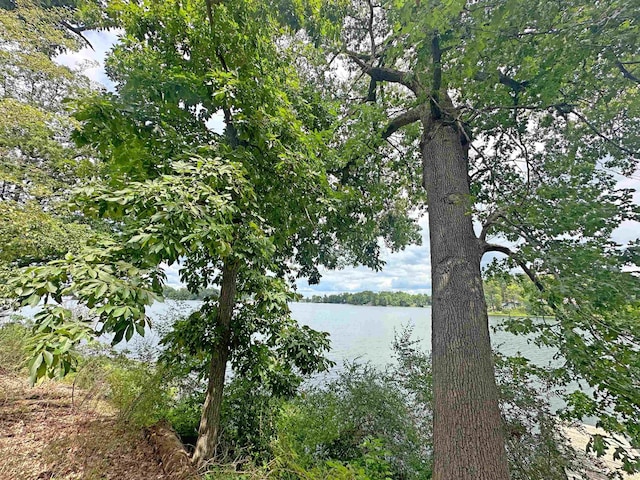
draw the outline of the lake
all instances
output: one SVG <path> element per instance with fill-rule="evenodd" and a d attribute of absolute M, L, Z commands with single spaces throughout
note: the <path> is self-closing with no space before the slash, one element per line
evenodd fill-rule
<path fill-rule="evenodd" d="M 378 366 L 384 366 L 392 361 L 392 344 L 395 334 L 408 326 L 413 329 L 413 337 L 425 351 L 430 351 L 431 324 L 430 320 L 431 308 L 357 306 L 353 305 L 308 303 L 291 303 L 290 307 L 292 312 L 292 317 L 302 324 L 317 330 L 329 332 L 331 341 L 331 351 L 326 356 L 337 364 L 328 374 L 331 378 L 340 370 L 344 362 L 357 359 Z M 119 351 L 126 349 L 134 352 L 157 346 L 161 332 L 179 315 L 186 315 L 200 306 L 201 301 L 168 301 L 164 303 L 155 303 L 146 311 L 155 326 L 142 337 L 136 336 L 128 343 L 123 342 L 116 347 Z M 495 331 L 491 328 L 492 347 L 504 355 L 520 354 L 539 366 L 557 365 L 559 360 L 553 358 L 556 350 L 535 346 L 527 336 L 517 336 L 501 331 Z M 563 408 L 565 402 L 553 395 L 549 400 L 553 409 Z M 506 317 L 490 316 L 489 321 L 491 327 L 497 327 Z M 37 309 L 25 308 L 21 313 L 31 317 Z M 585 423 L 594 424 L 596 419 L 584 418 Z M 568 387 L 571 391 L 579 385 L 573 384 Z"/>
<path fill-rule="evenodd" d="M 293 318 L 302 324 L 330 334 L 331 350 L 327 356 L 336 363 L 336 368 L 340 368 L 344 361 L 357 359 L 381 366 L 390 362 L 392 358 L 392 344 L 396 332 L 401 332 L 406 327 L 412 328 L 414 338 L 424 350 L 430 350 L 431 328 L 431 308 L 361 306 L 342 304 L 292 303 L 290 306 Z M 146 332 L 145 337 L 135 336 L 129 343 L 123 342 L 116 348 L 135 351 L 146 346 L 156 347 L 163 330 L 179 315 L 186 315 L 201 306 L 201 301 L 168 301 L 164 303 L 155 303 L 146 309 L 154 327 Z M 492 347 L 503 354 L 510 355 L 521 354 L 539 366 L 544 366 L 553 361 L 554 349 L 536 347 L 526 336 L 517 336 L 501 331 L 491 330 Z M 497 327 L 506 317 L 492 316 L 489 319 L 490 327 Z M 20 313 L 31 318 L 39 308 L 24 307 Z"/>
<path fill-rule="evenodd" d="M 340 368 L 344 361 L 357 359 L 370 362 L 375 365 L 384 365 L 390 362 L 392 357 L 392 343 L 396 332 L 401 332 L 407 325 L 413 329 L 413 336 L 425 350 L 430 350 L 431 328 L 431 308 L 357 306 L 353 305 L 308 303 L 291 303 L 290 307 L 292 312 L 292 317 L 300 323 L 316 330 L 329 332 L 331 340 L 331 350 L 327 356 L 336 363 L 336 368 Z M 493 347 L 503 354 L 512 355 L 520 353 L 538 365 L 547 365 L 552 359 L 554 351 L 537 347 L 524 336 L 515 336 L 505 332 L 498 331 L 491 334 Z M 172 316 L 180 312 L 187 313 L 198 308 L 201 302 L 197 301 L 189 301 L 179 302 L 169 301 L 165 303 L 157 303 L 148 308 L 148 315 L 156 324 L 165 325 L 171 321 Z M 143 344 L 157 344 L 159 336 L 153 329 L 142 339 L 133 339 L 127 347 L 134 349 Z M 496 328 L 504 318 L 491 316 L 489 325 Z"/>

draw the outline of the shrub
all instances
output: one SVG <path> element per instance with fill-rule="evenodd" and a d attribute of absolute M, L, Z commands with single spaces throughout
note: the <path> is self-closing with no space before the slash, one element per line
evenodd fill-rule
<path fill-rule="evenodd" d="M 236 376 L 226 388 L 221 416 L 222 430 L 222 446 L 227 455 L 236 458 L 240 456 L 248 457 L 257 464 L 268 462 L 272 457 L 272 442 L 276 434 L 277 422 L 287 397 L 274 394 L 272 389 L 267 385 L 262 385 Z"/>
<path fill-rule="evenodd" d="M 333 471 L 331 479 L 345 468 L 356 478 L 384 479 L 389 477 L 398 478 L 428 478 L 430 471 L 428 459 L 423 456 L 422 441 L 402 392 L 398 390 L 386 372 L 379 371 L 367 364 L 348 364 L 339 375 L 324 388 L 313 389 L 294 401 L 288 404 L 278 424 L 278 433 L 275 450 L 280 457 L 281 469 L 307 472 L 313 478 L 328 469 Z"/>
<path fill-rule="evenodd" d="M 400 479 L 431 479 L 432 445 L 432 381 L 429 355 L 419 349 L 411 338 L 411 330 L 406 330 L 396 337 L 394 344 L 395 362 L 382 371 L 367 365 L 351 364 L 324 388 L 314 388 L 286 405 L 277 425 L 277 438 L 274 444 L 275 459 L 271 465 L 271 474 L 277 478 L 288 479 L 365 478 L 373 480 L 389 478 Z M 576 453 L 567 442 L 545 396 L 550 393 L 546 371 L 532 366 L 523 358 L 505 358 L 497 356 L 496 361 L 496 376 L 500 391 L 500 403 L 504 421 L 511 475 L 514 480 L 567 480 L 566 470 L 580 471 Z"/>
<path fill-rule="evenodd" d="M 29 334 L 29 329 L 27 325 L 26 320 L 18 316 L 14 316 L 6 323 L 0 325 L 0 371 L 4 370 L 9 373 L 17 373 L 25 367 L 28 359 L 28 355 L 26 351 L 26 345 Z"/>
<path fill-rule="evenodd" d="M 192 395 L 179 397 L 166 412 L 166 419 L 187 447 L 194 446 L 197 439 L 198 430 L 201 417 L 201 411 L 204 400 L 204 394 L 194 394 Z"/>
<path fill-rule="evenodd" d="M 107 380 L 109 387 L 108 398 L 119 411 L 120 418 L 125 422 L 140 427 L 146 427 L 166 418 L 169 410 L 173 403 L 172 397 L 163 377 L 163 371 L 152 364 L 120 357 L 114 362 L 107 365 Z"/>

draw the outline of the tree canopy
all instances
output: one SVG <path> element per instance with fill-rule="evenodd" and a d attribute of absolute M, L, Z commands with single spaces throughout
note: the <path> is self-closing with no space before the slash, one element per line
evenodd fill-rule
<path fill-rule="evenodd" d="M 396 249 L 418 239 L 412 209 L 428 206 L 433 284 L 433 364 L 434 480 L 507 479 L 508 471 L 480 267 L 482 255 L 495 251 L 505 256 L 491 267 L 499 272 L 520 268 L 537 289 L 532 307 L 554 315 L 553 321 L 517 320 L 507 326 L 511 332 L 533 335 L 537 343 L 556 348 L 566 363 L 551 372 L 560 385 L 586 381 L 594 393 L 570 392 L 564 418 L 598 417 L 607 434 L 594 436 L 589 447 L 600 453 L 611 444 L 628 472 L 640 468 L 639 458 L 615 439 L 621 435 L 640 445 L 638 245 L 618 245 L 611 236 L 622 221 L 639 219 L 630 191 L 617 187 L 619 177 L 635 173 L 640 155 L 639 32 L 636 0 L 549 2 L 545 0 L 363 1 L 262 2 L 258 0 L 129 2 L 114 0 L 104 7 L 6 2 L 0 8 L 1 115 L 11 121 L 0 128 L 0 147 L 3 214 L 12 217 L 0 230 L 5 244 L 0 260 L 8 266 L 32 265 L 10 284 L 19 306 L 47 303 L 36 318 L 32 380 L 73 369 L 75 343 L 102 333 L 113 333 L 115 343 L 143 332 L 148 322 L 144 308 L 162 295 L 165 264 L 180 264 L 181 279 L 192 293 L 216 286 L 221 295 L 207 298 L 200 310 L 179 324 L 166 340 L 170 354 L 209 379 L 195 458 L 199 464 L 214 454 L 227 363 L 258 383 L 268 377 L 275 388 L 295 384 L 295 375 L 327 368 L 321 353 L 329 347 L 325 335 L 296 327 L 287 310 L 295 279 L 320 280 L 321 270 L 357 263 L 380 269 L 382 243 Z M 96 93 L 75 102 L 75 120 L 62 113 L 61 99 L 85 88 L 85 82 L 51 61 L 55 53 L 82 45 L 83 18 L 123 30 L 106 64 L 116 91 Z M 56 203 L 68 197 L 68 188 L 100 167 L 99 174 L 75 193 L 71 206 Z M 58 304 L 71 295 L 88 309 L 77 319 Z M 88 234 L 88 222 L 100 223 L 109 235 Z"/>
<path fill-rule="evenodd" d="M 448 385 L 469 367 L 453 347 L 459 339 L 466 350 L 483 347 L 482 359 L 488 358 L 486 323 L 477 312 L 487 310 L 481 295 L 474 294 L 480 280 L 475 270 L 482 254 L 493 251 L 506 253 L 505 268 L 521 267 L 539 289 L 542 304 L 555 310 L 557 323 L 514 323 L 511 330 L 537 334 L 539 342 L 557 347 L 567 361 L 565 375 L 587 381 L 596 391 L 593 402 L 580 395 L 574 417 L 597 412 L 610 435 L 604 444 L 622 431 L 637 443 L 637 398 L 638 278 L 624 269 L 636 267 L 629 249 L 612 241 L 611 234 L 622 221 L 639 219 L 630 191 L 618 188 L 616 179 L 635 171 L 640 153 L 638 87 L 639 31 L 636 1 L 607 2 L 479 1 L 448 2 L 331 2 L 303 6 L 296 10 L 311 40 L 324 46 L 327 56 L 339 58 L 353 74 L 346 79 L 352 84 L 344 98 L 355 123 L 370 124 L 372 111 L 378 111 L 373 131 L 381 148 L 406 148 L 405 159 L 421 159 L 429 208 L 434 295 L 434 387 L 436 391 L 435 478 L 505 478 L 504 455 L 499 447 L 484 459 L 473 460 L 483 441 L 476 444 L 470 423 L 477 414 L 467 404 L 438 411 Z M 490 368 L 463 381 L 465 393 L 473 391 L 479 378 L 488 377 Z M 447 440 L 452 429 L 468 440 L 455 446 Z M 477 332 L 469 338 L 462 325 L 477 321 Z M 628 471 L 638 462 L 619 450 Z M 494 388 L 488 380 L 483 394 L 495 401 Z M 482 225 L 474 235 L 470 217 Z M 452 418 L 466 419 L 439 428 Z M 351 135 L 367 142 L 356 128 Z M 495 429 L 496 422 L 475 429 Z M 421 131 L 411 125 L 420 122 Z"/>
<path fill-rule="evenodd" d="M 405 292 L 398 292 L 384 291 L 380 292 L 364 291 L 362 292 L 333 294 L 321 296 L 315 295 L 305 300 L 309 302 L 318 303 L 351 304 L 356 305 L 390 306 L 424 307 L 430 305 L 431 301 L 430 296 L 426 294 L 412 294 Z"/>
<path fill-rule="evenodd" d="M 107 71 L 116 86 L 115 93 L 101 93 L 79 102 L 76 118 L 82 123 L 74 138 L 80 145 L 94 148 L 104 167 L 99 176 L 75 193 L 74 206 L 86 217 L 110 221 L 110 240 L 95 240 L 79 253 L 28 270 L 13 285 L 21 305 L 51 300 L 36 317 L 38 340 L 31 371 L 33 379 L 58 372 L 65 373 L 73 366 L 72 345 L 92 334 L 114 333 L 114 344 L 144 331 L 147 321 L 144 308 L 160 296 L 164 279 L 162 265 L 179 263 L 181 279 L 193 293 L 217 285 L 221 295 L 207 298 L 199 311 L 189 317 L 167 340 L 178 358 L 182 349 L 209 360 L 211 369 L 204 369 L 209 383 L 194 461 L 202 463 L 214 455 L 227 360 L 236 371 L 263 381 L 266 375 L 292 376 L 294 371 L 307 374 L 327 367 L 321 353 L 329 347 L 325 335 L 307 328 L 297 329 L 287 308 L 291 283 L 301 276 L 317 283 L 321 266 L 333 268 L 348 262 L 380 267 L 380 236 L 394 249 L 417 239 L 416 227 L 408 215 L 409 201 L 394 192 L 402 190 L 402 182 L 369 181 L 354 188 L 340 184 L 327 170 L 339 160 L 330 149 L 334 136 L 335 103 L 310 86 L 303 69 L 296 69 L 296 41 L 263 2 L 241 1 L 211 5 L 198 2 L 138 4 L 112 2 L 108 7 L 108 17 L 125 31 L 107 62 Z M 57 304 L 70 295 L 89 310 L 75 320 Z M 218 133 L 208 125 L 217 116 L 224 117 L 224 133 Z M 65 348 L 58 347 L 62 336 Z"/>
<path fill-rule="evenodd" d="M 78 250 L 90 235 L 90 228 L 64 205 L 71 188 L 96 171 L 97 164 L 92 161 L 90 149 L 75 147 L 70 138 L 72 130 L 78 126 L 65 109 L 65 100 L 81 96 L 91 88 L 88 79 L 79 73 L 55 62 L 55 56 L 66 51 L 78 50 L 83 44 L 82 38 L 72 29 L 82 16 L 79 9 L 67 4 L 41 5 L 37 2 L 26 1 L 0 5 L 0 130 L 0 244 L 0 275 L 2 287 L 18 267 L 40 263 L 62 256 L 69 251 Z"/>

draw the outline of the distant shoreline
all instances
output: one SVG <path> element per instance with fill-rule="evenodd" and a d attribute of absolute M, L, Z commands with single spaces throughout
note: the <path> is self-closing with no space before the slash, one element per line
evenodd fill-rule
<path fill-rule="evenodd" d="M 308 304 L 329 305 L 351 306 L 362 307 L 384 307 L 382 308 L 390 307 L 413 308 L 431 308 L 431 305 L 426 305 L 422 306 L 420 305 L 385 305 L 363 304 L 348 303 L 326 302 L 317 302 L 302 300 L 303 301 L 291 302 L 294 303 Z"/>
<path fill-rule="evenodd" d="M 316 302 L 304 299 L 297 302 L 291 302 L 294 303 L 311 304 L 352 306 L 361 307 L 384 307 L 382 308 L 390 307 L 413 308 L 431 308 L 433 305 L 376 305 L 368 303 L 368 304 L 343 303 L 333 302 Z M 508 317 L 528 318 L 531 317 L 539 317 L 539 315 L 535 315 L 518 312 L 516 313 L 505 311 L 489 311 L 487 316 Z"/>

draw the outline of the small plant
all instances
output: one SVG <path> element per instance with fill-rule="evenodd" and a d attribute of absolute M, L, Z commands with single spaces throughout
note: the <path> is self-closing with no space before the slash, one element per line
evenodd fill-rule
<path fill-rule="evenodd" d="M 170 393 L 163 379 L 162 371 L 154 365 L 121 357 L 118 362 L 107 365 L 107 379 L 109 390 L 108 398 L 119 411 L 120 418 L 125 422 L 135 426 L 144 427 L 149 426 L 165 418 L 173 401 Z"/>
<path fill-rule="evenodd" d="M 29 334 L 29 329 L 24 318 L 17 316 L 12 316 L 9 322 L 4 324 L 0 325 L 0 372 L 17 373 L 25 367 L 28 357 L 26 346 Z"/>
<path fill-rule="evenodd" d="M 389 477 L 398 478 L 428 478 L 430 474 L 429 459 L 422 446 L 428 439 L 422 438 L 403 394 L 385 372 L 380 371 L 367 364 L 347 364 L 344 371 L 323 389 L 313 389 L 289 404 L 285 410 L 278 425 L 278 436 L 274 448 L 284 464 L 283 469 L 291 469 L 309 472 L 324 472 L 328 467 L 332 472 L 330 476 L 316 478 L 339 478 L 338 474 L 344 466 L 353 476 L 343 478 L 366 478 L 383 480 Z"/>

